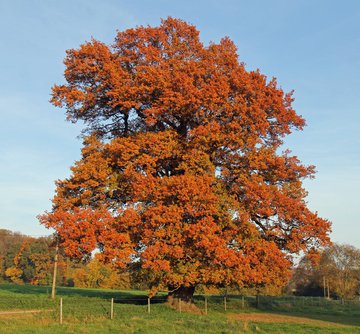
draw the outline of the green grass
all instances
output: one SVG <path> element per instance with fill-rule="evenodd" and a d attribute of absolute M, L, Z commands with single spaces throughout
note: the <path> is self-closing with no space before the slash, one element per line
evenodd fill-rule
<path fill-rule="evenodd" d="M 360 333 L 360 305 L 356 303 L 342 305 L 336 302 L 321 299 L 297 298 L 278 298 L 260 297 L 260 309 L 255 308 L 255 298 L 245 298 L 243 309 L 241 298 L 231 296 L 227 298 L 227 311 L 225 312 L 223 298 L 213 296 L 207 298 L 208 314 L 192 314 L 172 309 L 164 303 L 165 295 L 162 295 L 152 302 L 150 315 L 147 311 L 147 297 L 144 291 L 124 291 L 66 288 L 58 288 L 55 301 L 51 300 L 50 295 L 51 291 L 49 287 L 5 285 L 0 285 L 0 311 L 38 309 L 51 311 L 37 314 L 0 315 L 0 333 L 41 333 L 150 333 L 229 333 L 267 333 L 271 334 L 280 333 L 300 334 L 305 333 L 335 334 L 340 333 Z M 254 315 L 270 317 L 277 315 L 286 315 L 298 318 L 314 319 L 305 324 L 301 323 L 290 323 L 284 320 L 274 323 L 268 323 L 256 320 L 245 320 L 241 317 Z M 59 305 L 60 295 L 63 300 L 63 324 L 59 325 Z M 196 304 L 201 309 L 205 308 L 204 297 L 196 295 Z M 114 319 L 110 320 L 110 299 L 114 297 Z"/>

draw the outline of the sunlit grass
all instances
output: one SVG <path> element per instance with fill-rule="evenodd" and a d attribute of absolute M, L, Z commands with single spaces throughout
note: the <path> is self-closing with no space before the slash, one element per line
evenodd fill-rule
<path fill-rule="evenodd" d="M 225 311 L 224 297 L 214 296 L 208 296 L 206 301 L 208 314 L 205 314 L 205 296 L 196 296 L 195 303 L 204 314 L 191 314 L 170 308 L 165 302 L 164 294 L 151 302 L 151 314 L 148 313 L 147 294 L 143 291 L 125 291 L 67 288 L 58 288 L 55 302 L 50 299 L 51 291 L 49 287 L 0 285 L 0 313 L 9 310 L 25 310 L 34 309 L 51 310 L 40 314 L 21 314 L 0 316 L 0 333 L 135 333 L 271 333 L 292 333 L 296 334 L 305 333 L 360 333 L 360 305 L 356 303 L 343 304 L 318 298 L 279 298 L 260 297 L 260 309 L 255 309 L 255 298 L 242 298 L 238 296 L 228 296 L 226 300 L 227 311 Z M 63 324 L 59 325 L 59 303 L 61 297 L 63 301 Z M 110 319 L 111 298 L 114 298 L 114 320 Z M 268 322 L 272 315 L 276 315 L 275 322 Z M 259 315 L 252 319 L 251 314 Z"/>

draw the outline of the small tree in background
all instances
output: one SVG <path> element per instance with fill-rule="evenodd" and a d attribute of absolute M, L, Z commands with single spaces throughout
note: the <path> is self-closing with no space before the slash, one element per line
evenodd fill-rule
<path fill-rule="evenodd" d="M 317 261 L 313 261 L 305 255 L 301 259 L 296 267 L 293 271 L 292 276 L 286 289 L 288 293 L 296 292 L 295 294 L 303 296 L 324 296 L 323 283 L 323 277 L 318 269 L 320 259 Z"/>
<path fill-rule="evenodd" d="M 96 256 L 89 263 L 73 270 L 73 279 L 75 287 L 98 288 L 121 289 L 130 289 L 130 277 L 128 273 L 119 270 L 115 270 L 110 264 L 105 264 L 98 260 Z"/>
<path fill-rule="evenodd" d="M 10 267 L 6 269 L 5 273 L 6 277 L 8 277 L 12 283 L 17 284 L 24 284 L 24 282 L 21 278 L 22 274 L 23 276 L 23 272 L 20 268 L 14 267 Z"/>
<path fill-rule="evenodd" d="M 74 257 L 88 257 L 94 249 L 99 249 L 101 259 L 122 268 L 136 262 L 147 275 L 153 293 L 162 288 L 168 288 L 170 295 L 190 301 L 196 285 L 281 286 L 287 281 L 291 264 L 290 254 L 317 248 L 329 242 L 330 223 L 309 210 L 306 205 L 302 179 L 314 177 L 314 167 L 304 165 L 287 151 L 280 153 L 283 138 L 293 130 L 301 130 L 306 122 L 292 108 L 292 94 L 286 94 L 278 87 L 275 79 L 269 80 L 258 71 L 247 71 L 239 61 L 235 45 L 228 37 L 204 47 L 195 27 L 177 19 L 168 18 L 158 27 L 140 27 L 118 33 L 113 46 L 94 40 L 67 51 L 65 75 L 66 84 L 53 86 L 52 104 L 66 108 L 67 119 L 73 122 L 82 121 L 85 126 L 82 156 L 71 169 L 73 175 L 58 182 L 52 211 L 39 217 L 42 224 L 55 229 L 67 254 Z"/>
<path fill-rule="evenodd" d="M 333 244 L 322 251 L 318 262 L 314 263 L 304 255 L 294 272 L 291 282 L 296 288 L 298 294 L 307 295 L 325 295 L 329 294 L 334 297 L 338 297 L 342 299 L 349 298 L 354 298 L 358 292 L 360 284 L 360 250 L 351 245 L 343 244 Z"/>
<path fill-rule="evenodd" d="M 323 252 L 319 268 L 320 274 L 328 280 L 331 291 L 342 299 L 353 298 L 357 292 L 360 285 L 360 250 L 351 245 L 343 244 L 334 244 L 333 246 L 329 247 Z"/>

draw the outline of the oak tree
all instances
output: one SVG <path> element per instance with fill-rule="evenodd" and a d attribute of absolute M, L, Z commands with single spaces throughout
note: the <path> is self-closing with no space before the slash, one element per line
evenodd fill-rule
<path fill-rule="evenodd" d="M 81 159 L 71 167 L 71 176 L 58 182 L 52 210 L 40 216 L 40 222 L 56 231 L 67 254 L 76 257 L 88 257 L 96 249 L 100 251 L 101 259 L 122 268 L 137 263 L 147 275 L 153 292 L 167 286 L 171 295 L 189 300 L 197 284 L 220 286 L 230 285 L 247 286 L 281 285 L 286 282 L 291 264 L 291 254 L 317 248 L 329 242 L 330 223 L 309 210 L 305 200 L 306 194 L 301 181 L 314 176 L 314 167 L 304 165 L 288 151 L 280 152 L 284 137 L 294 130 L 301 130 L 306 122 L 292 109 L 293 96 L 279 88 L 275 79 L 268 80 L 260 71 L 247 71 L 243 63 L 239 62 L 236 46 L 228 37 L 206 46 L 199 40 L 199 33 L 195 27 L 181 20 L 168 18 L 157 27 L 139 27 L 118 32 L 113 45 L 108 45 L 94 39 L 68 51 L 65 60 L 65 84 L 53 86 L 51 103 L 66 109 L 67 120 L 84 124 L 84 142 Z"/>

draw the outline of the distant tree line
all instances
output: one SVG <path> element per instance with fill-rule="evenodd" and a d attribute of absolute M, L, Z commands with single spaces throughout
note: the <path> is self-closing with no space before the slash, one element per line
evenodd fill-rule
<path fill-rule="evenodd" d="M 0 228 L 0 283 L 30 284 L 35 285 L 51 285 L 53 272 L 56 245 L 53 236 L 36 238 Z M 101 263 L 96 256 L 82 261 L 74 261 L 64 256 L 60 250 L 58 265 L 57 276 L 57 285 L 96 288 L 119 288 L 117 289 L 131 288 L 130 276 L 127 272 L 116 270 L 109 264 Z"/>
<path fill-rule="evenodd" d="M 288 285 L 287 289 L 298 295 L 309 296 L 323 296 L 328 298 L 349 299 L 358 298 L 360 294 L 360 250 L 353 246 L 345 244 L 334 244 L 320 251 L 318 258 L 311 258 L 304 256 L 294 270 L 292 277 Z"/>
<path fill-rule="evenodd" d="M 52 237 L 47 237 L 33 238 L 17 232 L 12 232 L 1 228 L 0 233 L 0 281 L 4 282 L 8 281 L 18 284 L 28 283 L 45 285 L 50 284 L 52 276 L 52 260 L 54 253 L 54 249 L 52 246 Z"/>
<path fill-rule="evenodd" d="M 360 250 L 350 245 L 333 244 L 320 252 L 316 258 L 304 256 L 293 270 L 293 274 L 285 290 L 273 285 L 247 287 L 229 286 L 221 288 L 214 288 L 203 286 L 198 286 L 198 293 L 234 293 L 272 295 L 277 295 L 283 293 L 291 293 L 304 296 L 322 296 L 330 298 L 349 299 L 357 298 L 360 294 Z M 0 283 L 7 283 L 41 285 L 51 285 L 53 272 L 56 244 L 53 236 L 35 238 L 0 228 Z M 57 285 L 90 288 L 131 289 L 150 289 L 151 272 L 140 268 L 136 262 L 124 269 L 115 268 L 111 263 L 103 263 L 96 253 L 90 258 L 85 258 L 81 261 L 71 259 L 65 256 L 60 249 L 57 276 Z"/>

